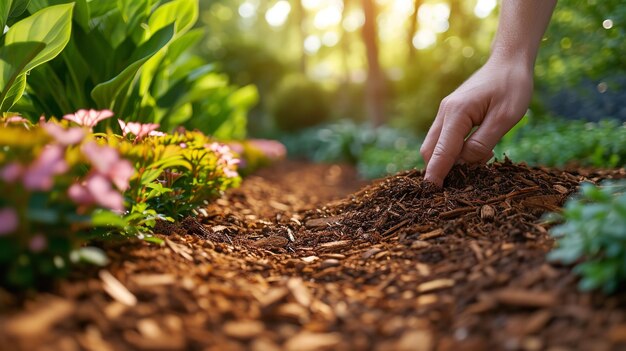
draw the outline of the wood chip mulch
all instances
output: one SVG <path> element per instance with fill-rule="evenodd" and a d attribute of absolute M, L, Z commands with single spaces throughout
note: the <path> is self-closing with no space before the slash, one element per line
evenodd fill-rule
<path fill-rule="evenodd" d="M 623 291 L 611 296 L 576 291 L 577 278 L 569 268 L 546 261 L 545 255 L 554 245 L 542 215 L 558 210 L 581 182 L 626 177 L 626 170 L 559 170 L 528 167 L 507 162 L 484 166 L 456 166 L 442 191 L 423 181 L 421 171 L 410 171 L 366 185 L 357 181 L 353 169 L 343 166 L 285 162 L 247 178 L 243 185 L 200 211 L 200 215 L 177 224 L 158 227 L 166 244 L 160 246 L 139 241 L 104 244 L 112 263 L 103 269 L 85 268 L 49 291 L 18 297 L 0 289 L 0 350 L 425 350 L 554 350 L 626 350 L 626 296 Z"/>

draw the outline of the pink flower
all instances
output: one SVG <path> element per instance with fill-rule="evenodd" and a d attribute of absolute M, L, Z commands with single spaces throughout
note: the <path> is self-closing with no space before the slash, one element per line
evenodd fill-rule
<path fill-rule="evenodd" d="M 132 122 L 125 123 L 124 121 L 118 119 L 119 124 L 122 130 L 123 136 L 127 136 L 128 133 L 135 135 L 137 140 L 139 140 L 153 132 L 161 125 L 149 123 L 147 124 Z"/>
<path fill-rule="evenodd" d="M 107 146 L 100 146 L 93 142 L 85 144 L 82 148 L 83 152 L 92 163 L 97 172 L 109 178 L 116 186 L 119 190 L 124 191 L 128 189 L 129 185 L 129 180 L 135 172 L 135 169 L 129 161 L 121 158 L 117 150 Z"/>
<path fill-rule="evenodd" d="M 43 123 L 42 126 L 46 131 L 50 135 L 59 143 L 66 146 L 73 145 L 80 143 L 84 138 L 86 134 L 84 129 L 77 127 L 66 129 L 59 125 L 51 122 L 49 123 Z"/>
<path fill-rule="evenodd" d="M 80 205 L 89 206 L 95 204 L 108 209 L 119 212 L 124 212 L 124 200 L 122 195 L 111 186 L 111 182 L 104 176 L 99 174 L 91 175 L 84 184 L 73 184 L 68 191 L 68 196 L 76 203 Z"/>
<path fill-rule="evenodd" d="M 286 148 L 283 144 L 279 142 L 274 140 L 260 139 L 252 139 L 248 141 L 251 146 L 259 150 L 267 157 L 272 160 L 282 159 L 286 156 L 287 152 Z"/>
<path fill-rule="evenodd" d="M 17 181 L 22 175 L 24 171 L 24 167 L 20 164 L 16 162 L 9 163 L 4 168 L 0 169 L 0 179 L 1 179 L 8 183 L 13 183 Z"/>
<path fill-rule="evenodd" d="M 47 248 L 48 244 L 46 237 L 41 234 L 38 234 L 32 238 L 29 243 L 29 248 L 32 252 L 37 253 L 44 251 Z"/>
<path fill-rule="evenodd" d="M 0 236 L 6 235 L 11 233 L 17 230 L 19 223 L 19 219 L 17 213 L 14 209 L 10 208 L 0 208 Z"/>
<path fill-rule="evenodd" d="M 154 130 L 156 131 L 151 131 L 149 134 L 149 136 L 158 137 L 162 137 L 167 135 L 166 133 L 159 131 L 158 131 Z"/>
<path fill-rule="evenodd" d="M 114 115 L 112 111 L 106 110 L 99 111 L 91 109 L 89 110 L 82 109 L 73 114 L 69 114 L 62 117 L 67 120 L 72 121 L 82 126 L 90 128 L 90 129 L 97 125 L 101 121 L 110 118 Z"/>
<path fill-rule="evenodd" d="M 204 145 L 209 149 L 215 153 L 218 157 L 217 165 L 222 167 L 224 174 L 227 178 L 234 178 L 240 176 L 237 172 L 237 166 L 241 161 L 235 157 L 231 149 L 226 145 L 215 142 L 210 144 Z"/>
<path fill-rule="evenodd" d="M 5 119 L 5 126 L 9 125 L 10 124 L 26 124 L 30 122 L 26 119 L 20 116 L 13 116 Z"/>
<path fill-rule="evenodd" d="M 53 176 L 66 172 L 69 168 L 67 163 L 64 158 L 64 148 L 59 145 L 49 145 L 43 149 L 43 150 L 37 159 L 26 171 L 23 178 L 24 186 L 30 190 L 40 190 L 47 191 L 51 189 L 53 185 Z"/>

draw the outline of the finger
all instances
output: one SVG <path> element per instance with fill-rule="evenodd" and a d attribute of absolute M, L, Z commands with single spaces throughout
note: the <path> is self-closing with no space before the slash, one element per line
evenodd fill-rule
<path fill-rule="evenodd" d="M 441 133 L 444 117 L 444 107 L 445 103 L 443 101 L 440 106 L 437 114 L 434 121 L 429 130 L 425 139 L 420 148 L 420 153 L 425 162 L 426 166 L 428 164 L 432 155 L 433 151 Z"/>
<path fill-rule="evenodd" d="M 494 113 L 486 116 L 484 121 L 472 135 L 466 139 L 459 158 L 466 163 L 486 163 L 493 155 L 493 149 L 502 137 L 511 128 L 508 124 L 500 122 L 507 119 L 501 118 L 497 118 Z"/>
<path fill-rule="evenodd" d="M 457 160 L 463 148 L 465 138 L 471 130 L 473 125 L 471 118 L 465 115 L 459 114 L 445 115 L 441 133 L 433 151 L 432 156 L 426 170 L 425 179 L 430 181 L 440 186 L 443 186 L 443 180 Z"/>

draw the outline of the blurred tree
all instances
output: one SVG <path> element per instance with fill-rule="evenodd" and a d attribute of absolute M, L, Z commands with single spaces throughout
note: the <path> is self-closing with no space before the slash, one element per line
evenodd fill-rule
<path fill-rule="evenodd" d="M 363 9 L 365 17 L 362 33 L 366 49 L 368 69 L 366 92 L 366 102 L 368 116 L 372 124 L 375 126 L 381 125 L 385 120 L 385 97 L 386 93 L 385 82 L 385 77 L 380 65 L 379 58 L 377 26 L 377 10 L 376 3 L 372 0 L 362 0 Z"/>
<path fill-rule="evenodd" d="M 608 117 L 612 117 L 626 120 L 626 62 L 626 7 L 623 0 L 559 0 L 540 52 L 536 67 L 537 103 L 546 105 L 549 113 L 569 118 L 596 120 Z"/>

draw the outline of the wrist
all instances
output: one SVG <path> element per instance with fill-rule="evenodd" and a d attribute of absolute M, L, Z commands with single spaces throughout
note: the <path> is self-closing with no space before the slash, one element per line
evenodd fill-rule
<path fill-rule="evenodd" d="M 494 63 L 500 65 L 504 65 L 520 67 L 526 68 L 529 72 L 533 73 L 536 56 L 536 52 L 528 52 L 527 50 L 519 49 L 511 50 L 513 49 L 500 47 L 498 45 L 494 45 L 494 46 L 487 62 Z"/>

